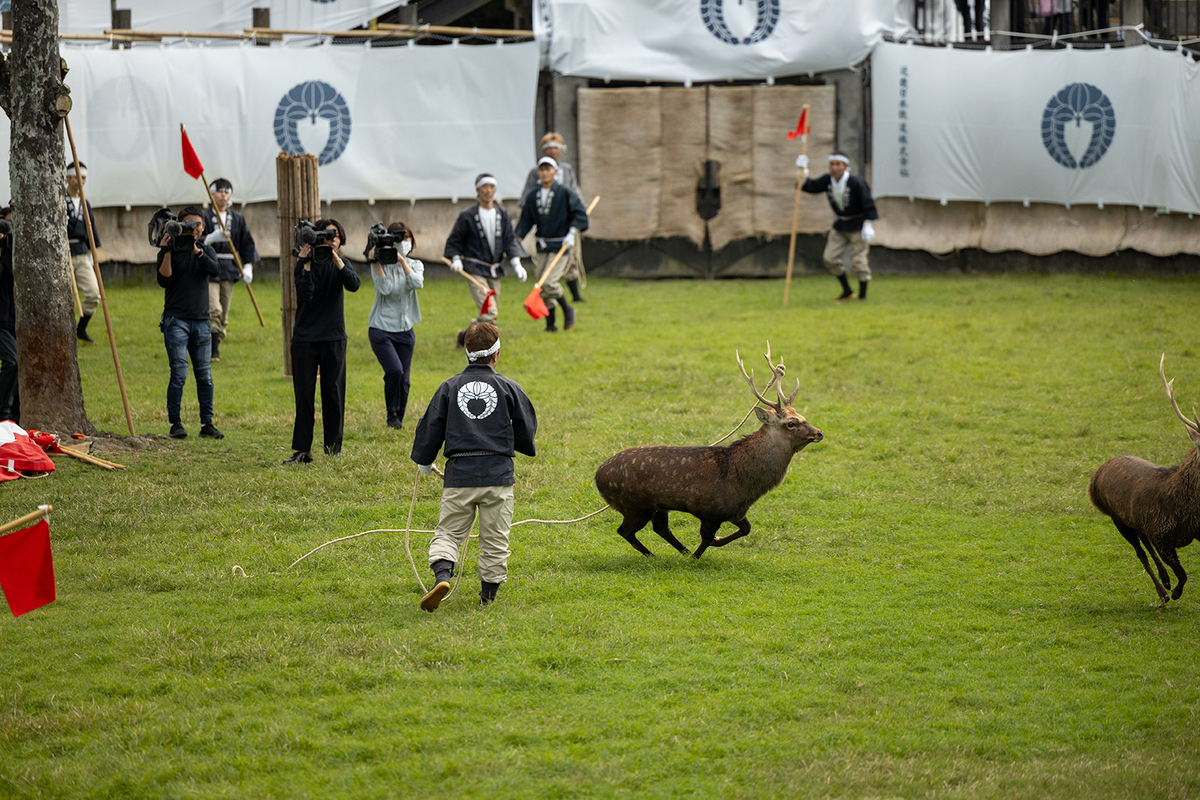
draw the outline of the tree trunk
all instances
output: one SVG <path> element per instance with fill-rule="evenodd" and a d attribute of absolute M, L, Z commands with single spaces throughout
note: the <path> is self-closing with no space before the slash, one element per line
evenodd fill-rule
<path fill-rule="evenodd" d="M 13 247 L 21 426 L 58 432 L 94 434 L 95 429 L 86 416 L 78 362 L 66 217 L 62 112 L 69 107 L 68 89 L 63 86 L 58 41 L 58 10 L 56 0 L 19 0 L 12 7 L 13 41 L 3 93 L 11 125 L 10 174 L 13 207 L 14 242 Z"/>

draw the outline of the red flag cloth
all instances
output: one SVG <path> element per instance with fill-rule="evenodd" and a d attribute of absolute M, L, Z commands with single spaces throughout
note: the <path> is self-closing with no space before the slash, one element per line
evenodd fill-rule
<path fill-rule="evenodd" d="M 800 116 L 798 124 L 795 130 L 787 134 L 788 140 L 793 140 L 800 136 L 810 133 L 810 129 L 808 124 L 807 115 L 808 109 L 804 108 Z"/>
<path fill-rule="evenodd" d="M 527 312 L 535 321 L 549 316 L 549 310 L 540 296 L 540 288 L 535 286 L 524 302 L 524 306 Z"/>
<path fill-rule="evenodd" d="M 489 313 L 489 310 L 494 310 L 497 296 L 497 292 L 494 290 L 489 290 L 481 306 L 480 312 L 480 316 L 483 316 Z"/>
<path fill-rule="evenodd" d="M 204 169 L 202 164 L 190 142 L 189 138 L 185 130 L 181 129 L 182 141 L 183 167 L 186 173 L 193 178 L 199 178 L 203 173 Z"/>
<path fill-rule="evenodd" d="M 54 463 L 40 446 L 31 439 L 25 430 L 10 420 L 0 422 L 0 476 L 11 477 L 20 473 L 30 472 L 37 473 L 54 471 Z"/>
<path fill-rule="evenodd" d="M 44 518 L 31 527 L 0 537 L 0 585 L 13 615 L 17 617 L 56 600 L 56 592 L 48 522 Z"/>
<path fill-rule="evenodd" d="M 58 435 L 30 429 L 27 433 L 32 441 L 43 449 L 46 453 L 53 454 L 60 454 L 63 452 L 60 446 L 60 441 Z"/>

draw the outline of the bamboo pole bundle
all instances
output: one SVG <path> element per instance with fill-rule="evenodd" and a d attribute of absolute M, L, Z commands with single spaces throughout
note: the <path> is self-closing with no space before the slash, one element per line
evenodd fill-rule
<path fill-rule="evenodd" d="M 297 303 L 293 273 L 292 245 L 294 227 L 302 218 L 314 222 L 320 215 L 318 165 L 318 158 L 313 154 L 293 155 L 280 153 L 277 159 L 277 188 L 280 247 L 281 309 L 283 343 L 284 371 L 286 376 L 292 376 L 292 367 L 290 349 L 292 331 L 294 326 Z"/>

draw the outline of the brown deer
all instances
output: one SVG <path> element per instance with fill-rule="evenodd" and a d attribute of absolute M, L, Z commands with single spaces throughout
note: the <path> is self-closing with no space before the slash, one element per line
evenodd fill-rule
<path fill-rule="evenodd" d="M 752 370 L 748 376 L 739 354 L 735 354 L 742 374 L 762 406 L 754 409 L 762 428 L 727 447 L 715 446 L 649 446 L 632 448 L 617 453 L 600 466 L 594 478 L 602 497 L 624 518 L 617 532 L 645 557 L 654 555 L 635 537 L 652 520 L 654 532 L 683 554 L 690 552 L 671 532 L 667 515 L 673 510 L 687 512 L 699 518 L 701 543 L 693 555 L 698 559 L 708 546 L 721 547 L 748 534 L 752 528 L 746 516 L 750 506 L 784 479 L 793 455 L 811 443 L 823 440 L 823 435 L 790 406 L 800 386 L 786 399 L 780 386 L 785 369 L 781 359 L 777 366 L 771 363 L 769 342 L 765 357 L 773 375 L 763 392 L 775 387 L 779 401 L 772 403 L 756 389 Z M 714 536 L 724 521 L 736 525 L 738 530 L 722 538 Z"/>
<path fill-rule="evenodd" d="M 1187 545 L 1200 535 L 1200 457 L 1195 446 L 1180 465 L 1172 467 L 1162 467 L 1133 456 L 1123 456 L 1111 459 L 1095 470 L 1088 487 L 1089 498 L 1098 509 L 1110 517 L 1118 530 L 1132 546 L 1153 582 L 1162 603 L 1181 598 L 1187 576 L 1179 561 L 1177 549 Z M 1194 444 L 1200 447 L 1200 414 L 1194 420 L 1188 419 L 1180 410 L 1173 393 L 1173 381 L 1165 379 L 1165 353 L 1160 361 L 1160 373 L 1168 398 Z M 1178 582 L 1169 597 L 1170 578 L 1163 562 L 1172 567 Z M 1151 569 L 1143 545 L 1154 559 L 1158 574 Z"/>

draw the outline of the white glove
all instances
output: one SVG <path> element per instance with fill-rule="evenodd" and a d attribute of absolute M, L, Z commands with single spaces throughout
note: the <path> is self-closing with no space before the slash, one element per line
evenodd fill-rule
<path fill-rule="evenodd" d="M 206 236 L 204 240 L 205 244 L 211 245 L 218 242 L 229 242 L 229 236 L 227 232 L 219 228 L 218 228 Z"/>
<path fill-rule="evenodd" d="M 462 272 L 464 268 L 461 258 L 458 254 L 452 257 L 452 262 L 450 266 L 451 270 L 457 272 Z"/>
<path fill-rule="evenodd" d="M 514 257 L 510 260 L 510 264 L 520 282 L 525 282 L 527 277 L 527 272 L 523 267 L 519 258 Z"/>
<path fill-rule="evenodd" d="M 566 247 L 572 247 L 575 243 L 576 240 L 577 228 L 571 227 L 566 237 L 564 237 L 562 244 Z"/>
<path fill-rule="evenodd" d="M 247 284 L 252 283 L 253 277 L 253 264 L 245 264 L 243 267 L 243 281 Z"/>
<path fill-rule="evenodd" d="M 807 155 L 798 155 L 795 163 L 797 168 L 807 171 L 809 160 Z"/>
<path fill-rule="evenodd" d="M 418 468 L 421 474 L 428 475 L 432 473 L 433 465 L 431 464 L 419 464 Z"/>
<path fill-rule="evenodd" d="M 861 237 L 864 242 L 869 243 L 874 239 L 875 233 L 872 222 L 866 219 L 863 223 L 861 233 Z"/>

